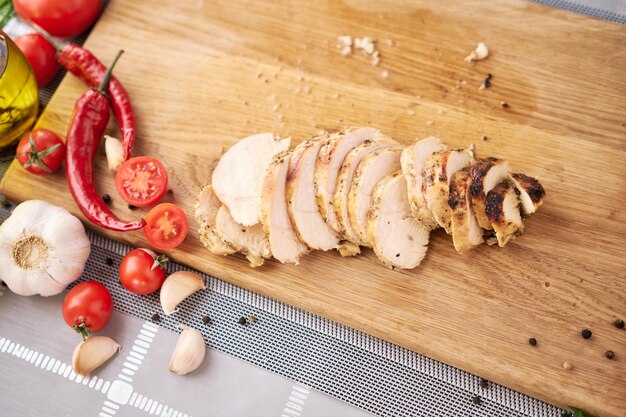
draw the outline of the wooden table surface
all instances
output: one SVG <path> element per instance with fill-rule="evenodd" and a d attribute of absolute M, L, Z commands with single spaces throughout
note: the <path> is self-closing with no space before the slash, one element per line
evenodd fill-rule
<path fill-rule="evenodd" d="M 173 259 L 242 286 L 340 322 L 560 406 L 575 405 L 599 416 L 623 416 L 626 404 L 626 331 L 615 328 L 611 322 L 626 315 L 626 27 L 521 1 L 499 0 L 486 3 L 464 0 L 444 5 L 420 0 L 280 1 L 271 3 L 246 1 L 174 2 L 163 0 L 112 0 L 85 45 L 107 63 L 121 47 L 127 51 L 114 70 L 131 94 L 139 123 L 136 153 L 157 156 L 168 166 L 173 194 L 165 198 L 183 206 L 190 217 L 196 193 L 205 185 L 221 152 L 241 137 L 265 131 L 291 136 L 296 144 L 320 129 L 369 124 L 404 143 L 435 134 L 454 147 L 475 144 L 477 155 L 507 158 L 514 170 L 540 177 L 548 192 L 545 206 L 527 222 L 526 233 L 503 249 L 485 246 L 460 256 L 442 231 L 435 232 L 425 261 L 414 271 L 391 271 L 381 265 L 371 251 L 347 260 L 332 252 L 308 255 L 297 268 L 272 262 L 252 270 L 243 258 L 213 256 L 201 246 L 193 219 L 192 231 L 183 246 L 168 253 Z M 0 190 L 13 200 L 45 199 L 80 214 L 68 192 L 62 172 L 42 179 L 27 175 L 14 163 L 2 181 Z M 64 134 L 75 100 L 86 88 L 74 77 L 65 78 L 37 125 Z M 360 51 L 344 58 L 335 44 L 338 35 L 374 38 L 382 59 L 376 67 Z M 96 167 L 99 190 L 114 197 L 113 208 L 124 219 L 140 217 L 144 210 L 130 211 L 117 195 L 102 152 Z M 470 64 L 462 59 L 482 40 L 492 51 L 487 60 Z M 142 233 L 100 232 L 133 245 L 146 245 Z M 493 75 L 491 89 L 478 88 L 489 72 Z M 579 332 L 588 327 L 594 337 L 584 341 Z M 615 360 L 605 359 L 606 350 L 615 351 Z M 536 348 L 528 345 L 530 336 L 539 340 Z M 119 134 L 112 122 L 109 133 Z"/>

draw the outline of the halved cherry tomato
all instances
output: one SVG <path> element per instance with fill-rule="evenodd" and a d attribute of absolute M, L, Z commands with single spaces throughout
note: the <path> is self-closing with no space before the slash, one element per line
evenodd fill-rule
<path fill-rule="evenodd" d="M 111 295 L 104 285 L 98 282 L 92 281 L 86 281 L 78 284 L 68 292 L 63 301 L 62 310 L 63 317 L 66 323 L 85 338 L 91 333 L 99 332 L 109 321 L 111 317 L 113 309 L 113 303 Z"/>
<path fill-rule="evenodd" d="M 47 175 L 57 171 L 64 161 L 66 152 L 64 143 L 60 137 L 55 133 L 46 129 L 37 129 L 24 135 L 17 146 L 16 157 L 25 170 L 35 175 Z"/>
<path fill-rule="evenodd" d="M 147 223 L 143 230 L 146 237 L 151 244 L 160 249 L 171 249 L 181 244 L 184 240 L 187 234 L 189 226 L 189 222 L 183 210 L 176 205 L 171 203 L 163 203 L 155 207 L 146 215 L 144 219 Z"/>
<path fill-rule="evenodd" d="M 132 293 L 144 295 L 151 293 L 159 289 L 162 285 L 165 279 L 166 267 L 168 260 L 164 255 L 159 255 L 148 249 L 139 248 L 131 251 L 125 256 L 120 264 L 119 271 L 120 281 L 124 287 Z"/>
<path fill-rule="evenodd" d="M 126 202 L 137 207 L 147 207 L 152 205 L 159 201 L 165 193 L 167 188 L 168 178 L 167 172 L 164 166 L 155 158 L 142 156 L 131 158 L 124 162 L 117 171 L 115 179 L 118 193 Z"/>
<path fill-rule="evenodd" d="M 32 68 L 39 87 L 42 87 L 49 83 L 56 74 L 59 66 L 56 60 L 56 48 L 40 34 L 26 34 L 15 38 L 14 42 L 22 52 Z"/>

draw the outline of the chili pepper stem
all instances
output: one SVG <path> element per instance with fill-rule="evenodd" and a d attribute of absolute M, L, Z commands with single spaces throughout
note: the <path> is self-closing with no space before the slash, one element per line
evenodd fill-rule
<path fill-rule="evenodd" d="M 30 20 L 26 23 L 30 26 L 37 32 L 41 35 L 50 43 L 54 46 L 58 54 L 59 53 L 60 53 L 62 49 L 63 49 L 65 45 L 61 42 L 56 39 L 50 34 L 41 27 L 32 21 Z"/>
<path fill-rule="evenodd" d="M 101 83 L 97 90 L 98 91 L 104 94 L 107 86 L 112 74 L 113 69 L 117 62 L 121 56 L 123 54 L 124 50 L 119 50 L 112 63 L 107 70 Z"/>

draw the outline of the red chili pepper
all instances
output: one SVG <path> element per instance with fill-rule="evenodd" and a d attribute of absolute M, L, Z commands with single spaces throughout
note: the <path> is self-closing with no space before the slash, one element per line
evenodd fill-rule
<path fill-rule="evenodd" d="M 72 196 L 84 215 L 90 222 L 110 230 L 121 231 L 127 231 L 141 229 L 147 223 L 143 220 L 128 222 L 121 221 L 110 211 L 97 191 L 93 179 L 93 168 L 97 149 L 110 117 L 109 102 L 104 92 L 113 68 L 123 51 L 120 51 L 112 64 L 104 75 L 102 82 L 97 90 L 91 89 L 84 93 L 77 101 L 71 118 L 66 140 L 67 151 L 66 156 L 66 175 Z"/>
<path fill-rule="evenodd" d="M 68 71 L 81 79 L 90 87 L 97 88 L 102 82 L 107 69 L 105 65 L 89 51 L 76 44 L 61 44 L 35 23 L 29 23 L 57 49 L 57 62 Z M 106 88 L 107 93 L 111 101 L 111 105 L 121 131 L 124 150 L 124 160 L 130 159 L 135 137 L 135 120 L 129 95 L 119 80 L 112 76 Z"/>

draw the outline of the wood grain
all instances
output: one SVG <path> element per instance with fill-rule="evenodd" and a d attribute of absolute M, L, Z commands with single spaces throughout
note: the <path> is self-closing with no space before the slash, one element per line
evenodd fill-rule
<path fill-rule="evenodd" d="M 85 45 L 108 63 L 120 47 L 127 51 L 115 69 L 134 99 L 139 131 L 136 153 L 157 156 L 168 166 L 173 194 L 166 196 L 191 214 L 195 196 L 208 179 L 216 158 L 237 139 L 263 130 L 293 136 L 295 144 L 322 128 L 371 124 L 404 144 L 433 133 L 454 147 L 475 143 L 478 154 L 506 158 L 513 168 L 541 178 L 548 194 L 544 207 L 528 221 L 526 233 L 503 249 L 484 246 L 463 256 L 455 253 L 450 237 L 435 231 L 425 262 L 415 271 L 391 271 L 380 265 L 371 251 L 357 258 L 342 259 L 335 253 L 316 253 L 304 258 L 299 267 L 270 263 L 260 269 L 250 269 L 243 257 L 218 257 L 206 252 L 193 232 L 182 246 L 168 254 L 174 259 L 231 282 L 313 312 L 561 406 L 576 405 L 598 416 L 622 416 L 626 406 L 626 332 L 611 326 L 616 318 L 626 319 L 626 139 L 626 27 L 524 2 L 500 0 L 484 4 L 467 0 L 441 3 L 403 0 L 330 2 L 282 1 L 271 3 L 246 1 L 174 2 L 163 0 L 113 0 Z M 69 195 L 62 172 L 47 178 L 33 178 L 13 164 L 1 185 L 1 191 L 16 201 L 40 197 L 79 213 Z M 66 77 L 37 124 L 64 134 L 75 101 L 85 87 L 74 77 Z M 343 34 L 375 38 L 382 58 L 378 67 L 359 53 L 344 58 L 336 47 L 336 37 Z M 102 154 L 96 168 L 100 191 L 117 196 Z M 487 60 L 468 65 L 462 58 L 481 40 L 493 51 Z M 142 233 L 100 233 L 136 245 L 145 245 Z M 144 211 L 131 211 L 115 196 L 113 206 L 122 218 L 138 218 Z M 491 89 L 477 89 L 488 73 L 493 74 Z M 583 327 L 594 331 L 590 341 L 580 338 Z M 613 361 L 603 358 L 610 348 L 616 355 Z M 526 341 L 532 336 L 539 342 L 533 349 Z M 573 364 L 569 371 L 562 368 L 564 360 Z"/>

